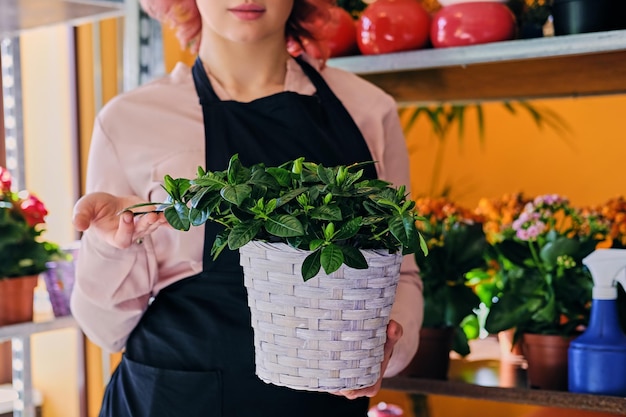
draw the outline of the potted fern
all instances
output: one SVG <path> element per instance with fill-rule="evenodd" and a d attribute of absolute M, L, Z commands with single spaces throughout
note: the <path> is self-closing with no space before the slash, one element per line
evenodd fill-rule
<path fill-rule="evenodd" d="M 363 178 L 363 163 L 346 166 L 327 167 L 299 158 L 274 167 L 257 164 L 246 168 L 234 154 L 226 170 L 207 172 L 200 167 L 195 179 L 165 177 L 163 186 L 169 197 L 157 206 L 174 228 L 185 231 L 210 221 L 223 226 L 210 251 L 216 259 L 226 248 L 239 251 L 254 327 L 257 374 L 264 381 L 297 389 L 323 391 L 360 388 L 372 385 L 379 379 L 389 313 L 394 300 L 402 256 L 427 251 L 426 243 L 416 225 L 415 201 L 408 199 L 404 185 L 394 189 L 387 181 Z"/>

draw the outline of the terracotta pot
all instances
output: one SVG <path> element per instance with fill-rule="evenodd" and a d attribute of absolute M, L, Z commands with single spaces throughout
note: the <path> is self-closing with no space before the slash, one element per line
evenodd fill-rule
<path fill-rule="evenodd" d="M 507 362 L 519 363 L 524 361 L 520 340 L 513 345 L 513 340 L 515 329 L 509 329 L 499 332 L 498 332 L 497 336 L 500 348 L 500 360 Z"/>
<path fill-rule="evenodd" d="M 420 340 L 418 350 L 410 363 L 399 375 L 411 377 L 446 380 L 450 363 L 450 354 L 455 328 L 422 328 L 420 331 Z"/>
<path fill-rule="evenodd" d="M 33 304 L 34 290 L 37 285 L 38 279 L 38 275 L 34 275 L 16 278 L 4 278 L 0 279 L 0 326 L 24 322 L 32 321 L 33 317 Z"/>
<path fill-rule="evenodd" d="M 524 334 L 522 340 L 522 349 L 528 365 L 527 373 L 528 385 L 531 388 L 552 390 L 567 391 L 568 385 L 568 348 L 573 337 L 565 337 L 558 335 Z"/>

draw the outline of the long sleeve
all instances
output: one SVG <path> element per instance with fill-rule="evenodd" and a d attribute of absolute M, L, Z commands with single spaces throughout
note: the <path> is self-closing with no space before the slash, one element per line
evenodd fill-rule
<path fill-rule="evenodd" d="M 110 351 L 118 351 L 123 348 L 127 336 L 134 327 L 147 307 L 155 277 L 156 264 L 152 253 L 152 244 L 148 238 L 143 245 L 136 245 L 124 250 L 112 247 L 98 239 L 91 230 L 86 230 L 83 236 L 77 263 L 77 278 L 71 300 L 71 309 L 86 335 L 97 344 Z M 115 149 L 104 132 L 99 118 L 95 124 L 90 151 L 87 179 L 87 192 L 96 191 L 103 191 L 118 195 L 130 195 L 134 193 L 125 177 L 125 169 L 121 165 Z"/>

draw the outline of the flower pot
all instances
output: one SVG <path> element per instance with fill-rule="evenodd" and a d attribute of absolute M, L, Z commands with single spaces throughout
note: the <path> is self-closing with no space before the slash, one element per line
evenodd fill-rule
<path fill-rule="evenodd" d="M 555 35 L 565 35 L 618 29 L 622 29 L 626 27 L 626 8 L 622 0 L 554 0 L 552 8 L 552 12 Z"/>
<path fill-rule="evenodd" d="M 443 7 L 433 15 L 430 37 L 432 44 L 436 48 L 464 46 L 509 40 L 514 38 L 517 30 L 516 19 L 511 10 L 503 3 L 481 1 L 483 2 L 464 2 Z"/>
<path fill-rule="evenodd" d="M 513 343 L 515 329 L 508 329 L 497 333 L 497 338 L 499 343 L 500 351 L 500 357 L 501 361 L 517 363 L 521 363 L 524 360 L 522 351 L 522 347 L 520 341 Z"/>
<path fill-rule="evenodd" d="M 401 373 L 401 375 L 410 377 L 442 380 L 446 380 L 448 374 L 450 362 L 450 355 L 455 329 L 451 327 L 445 328 L 422 328 L 420 331 L 420 340 L 418 350 L 410 363 Z"/>
<path fill-rule="evenodd" d="M 34 289 L 37 285 L 38 279 L 38 274 L 29 276 L 12 278 L 4 278 L 0 279 L 0 326 L 32 321 L 33 314 Z"/>
<path fill-rule="evenodd" d="M 380 376 L 386 338 L 386 329 L 395 295 L 402 259 L 401 254 L 390 254 L 386 251 L 362 251 L 369 265 L 369 269 L 355 269 L 344 266 L 328 276 L 322 272 L 304 283 L 300 270 L 304 259 L 310 252 L 295 249 L 283 243 L 274 244 L 253 241 L 240 248 L 240 257 L 243 268 L 254 333 L 256 375 L 265 382 L 300 390 L 332 392 L 343 389 L 356 389 L 374 385 Z"/>
<path fill-rule="evenodd" d="M 522 340 L 522 346 L 524 355 L 528 365 L 527 373 L 528 385 L 531 388 L 552 390 L 567 391 L 568 383 L 568 350 L 572 337 L 565 337 L 558 335 L 524 334 Z"/>

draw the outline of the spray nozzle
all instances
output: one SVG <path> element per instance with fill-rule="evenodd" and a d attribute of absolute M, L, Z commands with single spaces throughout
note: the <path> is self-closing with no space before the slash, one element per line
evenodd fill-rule
<path fill-rule="evenodd" d="M 591 273 L 594 282 L 593 295 L 593 299 L 617 299 L 617 293 L 616 282 L 619 282 L 626 290 L 626 249 L 617 249 L 610 248 L 606 249 L 597 249 L 582 260 L 583 264 L 587 266 Z"/>

